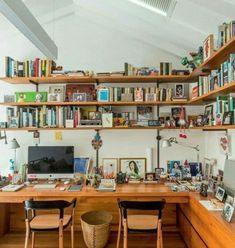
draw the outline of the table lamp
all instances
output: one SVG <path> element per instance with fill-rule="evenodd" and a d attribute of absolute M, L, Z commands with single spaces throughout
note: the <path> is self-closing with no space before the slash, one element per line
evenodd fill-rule
<path fill-rule="evenodd" d="M 174 143 L 178 145 L 186 147 L 191 148 L 197 151 L 197 163 L 199 163 L 199 145 L 194 146 L 186 144 L 182 142 L 176 141 L 178 140 L 174 137 L 172 137 L 168 139 L 164 139 L 162 142 L 162 147 L 164 148 L 171 147 L 172 145 L 172 143 Z"/>
<path fill-rule="evenodd" d="M 20 146 L 16 139 L 14 137 L 10 142 L 9 147 L 10 149 L 14 149 L 14 158 L 15 166 L 14 170 L 17 171 L 16 156 L 16 149 L 20 148 Z"/>

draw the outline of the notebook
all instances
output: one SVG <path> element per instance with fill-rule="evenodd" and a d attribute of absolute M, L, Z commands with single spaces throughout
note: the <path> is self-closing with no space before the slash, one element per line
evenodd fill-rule
<path fill-rule="evenodd" d="M 71 185 L 67 191 L 72 192 L 77 191 L 81 191 L 82 187 L 82 185 Z"/>

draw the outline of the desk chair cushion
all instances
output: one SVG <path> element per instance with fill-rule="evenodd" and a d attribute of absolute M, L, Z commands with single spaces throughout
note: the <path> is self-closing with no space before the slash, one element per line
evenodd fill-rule
<path fill-rule="evenodd" d="M 128 229 L 137 230 L 152 230 L 157 229 L 158 223 L 158 216 L 154 215 L 131 215 L 131 214 L 127 216 L 127 225 Z"/>
<path fill-rule="evenodd" d="M 57 214 L 49 214 L 47 215 L 38 215 L 33 218 L 30 222 L 30 228 L 33 229 L 39 229 L 37 230 L 44 229 L 48 230 L 51 229 L 58 229 L 59 227 L 59 215 Z M 70 215 L 64 215 L 63 222 L 63 227 L 65 228 L 70 222 L 72 218 L 72 216 Z"/>

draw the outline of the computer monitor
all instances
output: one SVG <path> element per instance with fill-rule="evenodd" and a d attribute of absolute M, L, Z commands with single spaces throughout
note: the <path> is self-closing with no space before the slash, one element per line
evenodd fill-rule
<path fill-rule="evenodd" d="M 74 146 L 29 146 L 28 149 L 28 174 L 27 172 L 28 179 L 47 179 L 68 178 L 74 178 Z"/>
<path fill-rule="evenodd" d="M 223 178 L 223 184 L 225 188 L 228 192 L 234 193 L 235 191 L 235 182 L 234 178 L 235 172 L 235 160 L 226 159 L 225 164 Z"/>

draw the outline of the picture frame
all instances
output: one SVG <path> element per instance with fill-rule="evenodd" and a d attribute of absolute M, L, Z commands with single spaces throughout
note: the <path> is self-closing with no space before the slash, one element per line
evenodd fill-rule
<path fill-rule="evenodd" d="M 177 98 L 181 98 L 184 97 L 184 92 L 185 94 L 184 89 L 184 84 L 175 84 L 175 96 L 173 97 Z"/>
<path fill-rule="evenodd" d="M 48 102 L 49 101 L 53 102 L 53 98 L 54 99 L 55 99 L 54 101 L 65 101 L 65 86 L 49 86 Z M 51 97 L 52 99 L 52 100 L 50 99 Z"/>
<path fill-rule="evenodd" d="M 146 173 L 145 176 L 145 180 L 148 181 L 152 181 L 156 180 L 155 175 L 155 173 L 149 172 L 150 173 Z"/>
<path fill-rule="evenodd" d="M 221 188 L 223 187 L 218 186 L 216 191 L 215 198 L 216 198 L 220 201 L 222 202 L 224 200 L 225 194 L 225 189 Z"/>
<path fill-rule="evenodd" d="M 208 104 L 210 105 L 206 105 L 204 108 L 204 116 L 208 117 L 209 119 L 210 116 L 213 117 L 213 104 Z"/>
<path fill-rule="evenodd" d="M 228 203 L 225 203 L 224 207 L 222 211 L 222 216 L 227 222 L 231 222 L 234 212 L 234 207 Z"/>
<path fill-rule="evenodd" d="M 202 171 L 202 163 L 194 162 L 190 162 L 189 164 L 191 176 L 194 177 L 192 176 L 196 176 L 200 173 L 201 175 Z"/>
<path fill-rule="evenodd" d="M 221 124 L 226 125 L 232 125 L 233 123 L 233 111 L 227 111 L 229 112 L 225 112 L 223 115 L 223 123 Z"/>
<path fill-rule="evenodd" d="M 110 179 L 116 179 L 118 171 L 118 159 L 116 158 L 103 158 L 102 162 L 103 168 L 102 166 L 103 174 L 103 178 Z"/>
<path fill-rule="evenodd" d="M 119 171 L 122 171 L 122 173 L 126 173 L 127 176 L 131 179 L 141 179 L 145 178 L 146 166 L 146 158 L 120 158 L 119 161 Z"/>
<path fill-rule="evenodd" d="M 181 112 L 182 108 L 180 107 L 174 107 L 172 108 L 171 109 L 171 113 L 172 117 L 175 122 L 176 127 L 179 127 L 180 126 L 178 122 L 179 122 Z M 186 116 L 186 110 L 184 106 L 183 109 L 185 118 Z"/>
<path fill-rule="evenodd" d="M 210 159 L 206 158 L 204 158 L 204 167 L 203 174 L 206 180 L 208 180 L 212 175 L 212 167 L 210 161 Z"/>
<path fill-rule="evenodd" d="M 182 175 L 182 168 L 181 161 L 179 160 L 169 160 L 171 161 L 167 161 L 167 172 L 172 175 L 176 177 L 181 177 Z"/>
<path fill-rule="evenodd" d="M 87 94 L 85 93 L 73 93 L 73 102 L 86 102 L 87 100 Z"/>
<path fill-rule="evenodd" d="M 203 61 L 205 61 L 212 56 L 214 49 L 214 38 L 213 34 L 211 34 L 204 40 L 203 45 Z"/>
<path fill-rule="evenodd" d="M 89 172 L 90 168 L 91 160 L 90 162 L 90 157 L 83 156 L 79 156 L 79 157 L 74 158 L 74 174 L 76 175 L 80 175 L 87 176 Z"/>
<path fill-rule="evenodd" d="M 153 107 L 151 106 L 137 106 L 137 120 L 140 121 L 145 121 L 152 120 L 153 118 Z"/>
<path fill-rule="evenodd" d="M 227 195 L 226 198 L 225 203 L 227 203 L 233 206 L 234 208 L 235 206 L 235 197 L 230 195 Z"/>
<path fill-rule="evenodd" d="M 135 88 L 134 93 L 134 101 L 137 102 L 142 102 L 144 99 L 144 95 L 143 88 Z"/>
<path fill-rule="evenodd" d="M 160 177 L 163 172 L 164 172 L 164 168 L 155 168 L 155 178 L 156 180 L 160 180 Z"/>

